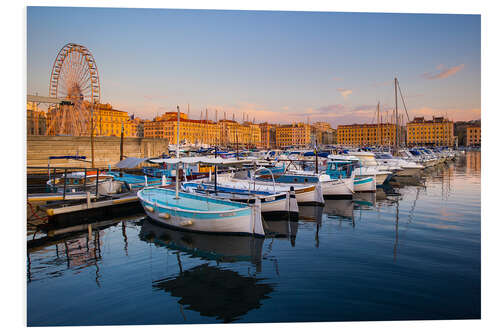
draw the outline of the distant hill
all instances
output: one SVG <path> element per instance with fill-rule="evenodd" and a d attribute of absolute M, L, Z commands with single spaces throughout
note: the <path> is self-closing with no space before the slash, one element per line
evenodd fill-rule
<path fill-rule="evenodd" d="M 458 146 L 465 146 L 466 144 L 466 130 L 468 126 L 481 126 L 481 120 L 479 119 L 480 120 L 462 121 L 458 121 L 454 123 L 454 135 L 458 137 Z"/>

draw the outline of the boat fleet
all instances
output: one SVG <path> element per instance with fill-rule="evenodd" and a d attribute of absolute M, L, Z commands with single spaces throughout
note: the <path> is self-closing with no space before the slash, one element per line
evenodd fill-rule
<path fill-rule="evenodd" d="M 409 149 L 401 149 L 394 155 L 387 151 L 368 148 L 360 149 L 333 149 L 325 151 L 285 151 L 278 150 L 233 152 L 201 151 L 178 157 L 164 155 L 160 157 L 148 159 L 129 158 L 135 163 L 125 160 L 117 164 L 113 170 L 90 173 L 74 172 L 63 177 L 48 179 L 47 186 L 53 191 L 74 191 L 79 186 L 88 187 L 101 195 L 136 195 L 145 212 L 154 222 L 175 229 L 197 232 L 264 236 L 263 220 L 299 220 L 299 206 L 323 206 L 326 199 L 352 199 L 355 193 L 372 193 L 392 179 L 419 177 L 424 169 L 455 159 L 455 151 L 444 148 L 417 147 Z M 149 164 L 141 172 L 137 172 L 137 165 Z M 134 169 L 134 173 L 126 171 L 124 165 Z"/>

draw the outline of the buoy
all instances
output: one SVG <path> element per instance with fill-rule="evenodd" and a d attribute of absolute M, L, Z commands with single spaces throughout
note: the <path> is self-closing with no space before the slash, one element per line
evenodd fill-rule
<path fill-rule="evenodd" d="M 146 210 L 151 211 L 149 212 L 154 212 L 154 208 L 150 206 L 145 206 Z"/>
<path fill-rule="evenodd" d="M 179 224 L 182 226 L 189 226 L 193 225 L 193 222 L 190 220 L 186 220 L 188 221 L 184 221 Z"/>

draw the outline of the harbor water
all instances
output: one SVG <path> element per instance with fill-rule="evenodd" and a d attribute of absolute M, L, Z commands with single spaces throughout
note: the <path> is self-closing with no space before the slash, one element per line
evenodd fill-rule
<path fill-rule="evenodd" d="M 154 224 L 142 214 L 99 223 L 85 230 L 28 248 L 27 269 L 27 326 L 224 323 L 453 319 L 469 319 L 480 318 L 481 197 L 480 152 L 468 152 L 459 156 L 456 161 L 426 169 L 420 179 L 395 179 L 391 186 L 378 189 L 377 193 L 356 195 L 354 200 L 327 200 L 324 207 L 300 207 L 299 222 L 265 220 L 266 238 L 208 235 L 174 231 Z"/>

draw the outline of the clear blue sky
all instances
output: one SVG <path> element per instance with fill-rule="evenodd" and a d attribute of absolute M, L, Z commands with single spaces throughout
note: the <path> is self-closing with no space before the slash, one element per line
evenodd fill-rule
<path fill-rule="evenodd" d="M 179 104 L 184 111 L 189 102 L 192 118 L 198 118 L 202 109 L 208 108 L 212 119 L 217 108 L 220 118 L 224 111 L 240 120 L 244 111 L 257 120 L 284 123 L 295 121 L 329 121 L 333 126 L 355 122 L 371 122 L 378 100 L 384 110 L 394 108 L 393 78 L 398 76 L 411 116 L 447 115 L 455 120 L 480 119 L 480 74 L 481 37 L 479 15 L 389 14 L 315 12 L 228 11 L 49 7 L 28 7 L 27 22 L 27 92 L 48 95 L 48 84 L 52 64 L 60 48 L 70 42 L 85 45 L 92 53 L 97 63 L 101 82 L 101 100 L 145 119 L 172 110 Z"/>

